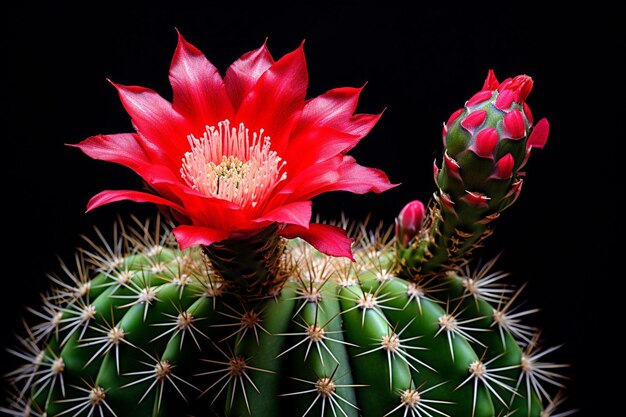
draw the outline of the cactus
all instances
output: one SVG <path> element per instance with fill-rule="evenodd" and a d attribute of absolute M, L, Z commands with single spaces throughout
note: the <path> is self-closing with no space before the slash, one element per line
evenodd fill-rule
<path fill-rule="evenodd" d="M 160 210 L 153 218 L 117 221 L 108 240 L 100 230 L 77 251 L 73 266 L 64 264 L 38 309 L 31 309 L 39 323 L 26 326 L 17 346 L 9 349 L 23 364 L 6 377 L 12 390 L 2 411 L 13 416 L 325 416 L 392 416 L 553 417 L 573 414 L 554 410 L 563 402 L 564 366 L 545 359 L 557 349 L 540 346 L 539 331 L 522 320 L 537 310 L 520 310 L 521 290 L 503 282 L 508 275 L 495 267 L 497 259 L 481 264 L 472 255 L 491 232 L 494 219 L 516 199 L 521 187 L 520 171 L 533 147 L 543 147 L 548 135 L 547 120 L 534 123 L 526 102 L 533 80 L 524 75 L 499 83 L 491 71 L 483 89 L 445 124 L 443 166 L 434 173 L 438 191 L 427 206 L 416 200 L 407 204 L 391 226 L 354 222 L 311 223 L 310 198 L 325 191 L 381 192 L 393 186 L 382 172 L 357 165 L 347 153 L 374 126 L 380 115 L 353 115 L 359 89 L 336 89 L 305 103 L 302 88 L 306 77 L 302 47 L 275 62 L 265 46 L 247 54 L 230 67 L 223 81 L 198 50 L 180 38 L 170 74 L 175 93 L 173 105 L 167 105 L 147 89 L 115 85 L 139 133 L 93 136 L 77 146 L 90 156 L 129 166 L 145 180 L 148 191 L 106 191 L 91 199 L 89 209 L 123 199 L 157 204 Z M 256 106 L 276 112 L 273 117 L 253 113 Z M 183 130 L 189 139 L 181 144 L 170 137 Z M 237 120 L 240 127 L 231 129 L 228 119 Z M 261 124 L 274 135 L 264 136 Z"/>

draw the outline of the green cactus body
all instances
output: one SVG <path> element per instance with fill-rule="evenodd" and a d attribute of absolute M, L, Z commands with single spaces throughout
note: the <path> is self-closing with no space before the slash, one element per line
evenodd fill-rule
<path fill-rule="evenodd" d="M 50 293 L 38 315 L 47 319 L 27 330 L 20 357 L 27 362 L 11 376 L 15 390 L 12 415 L 49 416 L 187 416 L 271 417 L 280 416 L 493 416 L 542 417 L 551 397 L 547 393 L 561 382 L 553 372 L 546 383 L 544 369 L 527 351 L 536 345 L 532 329 L 522 325 L 508 312 L 517 295 L 499 282 L 506 274 L 490 272 L 493 262 L 476 271 L 458 269 L 431 276 L 428 282 L 398 278 L 398 252 L 392 239 L 385 233 L 356 237 L 355 261 L 324 256 L 301 240 L 290 240 L 281 256 L 279 274 L 285 281 L 272 295 L 243 297 L 213 271 L 199 247 L 179 251 L 166 229 L 154 239 L 147 224 L 133 233 L 128 231 L 122 245 L 103 245 L 79 252 L 78 270 L 64 269 L 69 279 L 54 278 L 58 287 Z"/>

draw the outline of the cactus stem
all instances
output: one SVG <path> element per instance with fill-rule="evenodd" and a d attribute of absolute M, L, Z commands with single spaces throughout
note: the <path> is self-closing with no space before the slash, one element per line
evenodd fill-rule
<path fill-rule="evenodd" d="M 108 410 L 114 417 L 117 417 L 115 413 L 107 403 L 106 400 L 106 390 L 99 386 L 95 385 L 87 388 L 76 386 L 72 386 L 87 395 L 74 398 L 70 398 L 58 400 L 59 403 L 79 403 L 60 413 L 56 414 L 56 416 L 61 416 L 75 411 L 74 416 L 81 414 L 84 410 L 89 410 L 88 415 L 97 415 L 104 416 L 104 409 Z"/>
<path fill-rule="evenodd" d="M 445 381 L 421 391 L 423 384 L 417 388 L 411 388 L 404 390 L 400 390 L 400 404 L 382 417 L 387 417 L 404 407 L 405 411 L 404 416 L 406 417 L 410 411 L 410 417 L 417 417 L 432 416 L 432 412 L 444 417 L 451 417 L 429 404 L 455 404 L 451 402 L 440 400 L 433 400 L 424 398 L 424 395 L 448 382 Z"/>

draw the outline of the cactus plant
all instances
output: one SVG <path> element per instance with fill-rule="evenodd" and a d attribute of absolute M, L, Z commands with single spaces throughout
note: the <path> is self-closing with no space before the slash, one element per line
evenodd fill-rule
<path fill-rule="evenodd" d="M 275 62 L 264 45 L 233 63 L 223 79 L 201 53 L 180 36 L 170 73 L 174 94 L 172 105 L 145 88 L 115 85 L 138 133 L 94 136 L 76 146 L 90 156 L 128 166 L 143 178 L 147 191 L 104 191 L 90 200 L 89 209 L 124 199 L 157 204 L 160 210 L 153 218 L 116 221 L 110 240 L 96 229 L 97 239 L 89 237 L 71 265 L 63 264 L 40 308 L 31 308 L 39 323 L 27 325 L 12 352 L 23 364 L 6 377 L 12 389 L 3 412 L 16 416 L 346 416 L 388 416 L 557 417 L 573 413 L 554 411 L 563 400 L 564 377 L 559 365 L 545 359 L 556 349 L 540 346 L 539 331 L 522 320 L 536 311 L 519 309 L 522 289 L 508 285 L 495 260 L 481 264 L 472 256 L 490 234 L 494 220 L 520 195 L 522 169 L 533 147 L 543 147 L 549 133 L 546 119 L 534 122 L 526 101 L 533 80 L 524 74 L 499 83 L 491 70 L 482 89 L 445 123 L 443 165 L 435 165 L 436 193 L 427 205 L 411 200 L 390 226 L 348 221 L 312 223 L 311 198 L 326 191 L 383 192 L 393 186 L 382 171 L 360 166 L 347 153 L 371 130 L 381 115 L 354 115 L 360 89 L 340 88 L 304 101 L 307 77 L 302 46 Z"/>

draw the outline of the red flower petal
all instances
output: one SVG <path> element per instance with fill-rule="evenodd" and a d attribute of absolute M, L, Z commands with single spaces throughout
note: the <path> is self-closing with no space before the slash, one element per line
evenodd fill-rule
<path fill-rule="evenodd" d="M 75 145 L 69 145 L 80 149 L 89 156 L 95 159 L 118 163 L 131 169 L 139 175 L 153 188 L 162 196 L 175 202 L 179 202 L 181 193 L 180 188 L 186 186 L 182 181 L 178 170 L 173 171 L 171 166 L 163 165 L 158 161 L 151 161 L 151 152 L 146 150 L 143 138 L 138 134 L 127 134 L 101 135 L 91 137 Z"/>
<path fill-rule="evenodd" d="M 179 32 L 177 47 L 171 63 L 169 79 L 173 89 L 173 109 L 184 116 L 191 124 L 202 130 L 208 125 L 214 125 L 223 120 L 232 118 L 234 111 L 221 76 L 218 71 L 197 48 L 185 41 Z"/>
<path fill-rule="evenodd" d="M 298 120 L 304 103 L 308 80 L 306 64 L 302 45 L 294 51 L 284 56 L 273 65 L 261 76 L 256 84 L 242 103 L 236 116 L 237 122 L 243 122 L 252 132 L 263 128 L 266 134 L 271 137 L 272 148 L 277 151 L 279 155 L 284 155 L 288 142 L 289 134 Z"/>
<path fill-rule="evenodd" d="M 138 134 L 124 133 L 123 134 L 105 135 L 99 135 L 90 137 L 77 144 L 70 144 L 69 146 L 77 147 L 87 155 L 94 159 L 117 163 L 133 169 L 136 173 L 152 163 L 149 153 L 144 148 L 141 138 Z"/>
<path fill-rule="evenodd" d="M 479 132 L 476 138 L 474 145 L 472 149 L 478 156 L 486 158 L 492 158 L 494 149 L 498 142 L 499 137 L 496 128 L 485 128 Z"/>
<path fill-rule="evenodd" d="M 490 69 L 487 76 L 486 80 L 485 80 L 481 91 L 491 90 L 492 91 L 497 89 L 499 85 L 498 81 L 496 78 L 494 71 Z"/>
<path fill-rule="evenodd" d="M 195 224 L 202 226 L 221 230 L 232 231 L 250 226 L 249 217 L 245 211 L 236 204 L 226 200 L 201 195 L 191 188 L 186 188 L 182 190 L 184 193 L 183 199 L 185 207 L 185 211 Z"/>
<path fill-rule="evenodd" d="M 467 130 L 472 131 L 477 128 L 481 126 L 485 120 L 487 113 L 485 110 L 477 110 L 467 115 L 461 122 L 461 126 Z"/>
<path fill-rule="evenodd" d="M 263 73 L 269 69 L 274 63 L 274 61 L 266 45 L 266 41 L 260 48 L 258 48 L 243 55 L 227 69 L 224 79 L 225 86 L 235 111 L 239 108 L 242 102 L 251 90 Z"/>
<path fill-rule="evenodd" d="M 197 134 L 204 131 L 204 126 L 194 129 L 186 122 L 183 116 L 173 110 L 171 104 L 159 96 L 156 92 L 142 87 L 114 84 L 118 91 L 121 100 L 126 110 L 131 117 L 134 125 L 150 145 L 150 151 L 160 160 L 179 167 L 181 158 L 189 148 L 187 136 L 192 133 Z"/>
<path fill-rule="evenodd" d="M 294 225 L 287 225 L 280 234 L 287 238 L 294 238 L 298 237 L 304 239 L 318 250 L 326 255 L 338 257 L 346 257 L 354 261 L 351 247 L 353 240 L 347 236 L 345 230 L 335 226 L 323 224 L 311 223 L 308 228 Z"/>
<path fill-rule="evenodd" d="M 195 245 L 203 245 L 208 246 L 212 244 L 229 238 L 229 233 L 222 230 L 218 230 L 209 228 L 190 225 L 180 225 L 172 231 L 176 238 L 181 250 L 182 250 Z"/>
<path fill-rule="evenodd" d="M 309 226 L 312 213 L 312 201 L 298 201 L 292 203 L 286 204 L 264 213 L 262 216 L 254 220 L 254 222 L 266 222 L 266 221 L 297 225 L 298 226 L 307 227 Z"/>
<path fill-rule="evenodd" d="M 370 192 L 380 193 L 398 185 L 391 184 L 382 170 L 360 166 L 351 156 L 338 156 L 322 163 L 312 166 L 301 172 L 289 182 L 285 186 L 280 192 L 284 199 L 291 201 L 298 200 L 305 200 L 326 192 L 335 191 L 347 191 L 359 194 Z"/>
<path fill-rule="evenodd" d="M 503 123 L 509 138 L 514 139 L 518 139 L 523 138 L 526 134 L 526 130 L 525 124 L 522 113 L 518 109 L 514 109 L 506 114 L 503 119 Z"/>
<path fill-rule="evenodd" d="M 185 209 L 179 205 L 171 201 L 155 195 L 133 190 L 107 190 L 99 193 L 90 199 L 87 206 L 87 212 L 103 205 L 115 202 L 127 200 L 138 202 L 145 202 L 168 206 L 182 213 L 185 213 Z"/>
<path fill-rule="evenodd" d="M 290 145 L 284 159 L 289 162 L 285 167 L 289 175 L 296 175 L 300 171 L 317 163 L 321 163 L 328 159 L 344 153 L 358 143 L 361 138 L 354 135 L 338 131 L 334 128 L 322 126 L 311 128 L 304 130 L 292 140 L 291 147 Z"/>
<path fill-rule="evenodd" d="M 539 148 L 543 148 L 547 141 L 549 133 L 549 124 L 547 119 L 543 118 L 534 126 L 528 138 L 527 147 L 532 148 L 532 147 Z"/>
<path fill-rule="evenodd" d="M 362 194 L 370 192 L 381 193 L 400 184 L 392 184 L 385 173 L 381 170 L 362 166 L 356 163 L 355 159 L 350 156 L 344 156 L 338 171 L 340 178 L 334 189 L 340 191 L 347 191 L 358 194 Z"/>
<path fill-rule="evenodd" d="M 343 150 L 343 152 L 347 152 L 362 138 L 369 133 L 381 117 L 382 113 L 373 115 L 369 114 L 354 114 L 362 88 L 343 87 L 330 90 L 319 96 L 307 101 L 304 107 L 298 124 L 292 136 L 296 136 L 308 129 L 314 129 L 321 126 L 327 127 L 331 127 L 342 133 L 355 136 L 357 139 L 353 145 Z M 323 146 L 322 142 L 317 146 Z"/>

